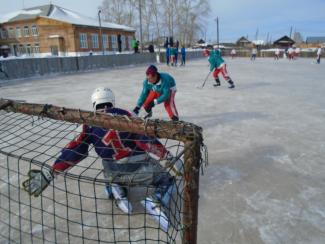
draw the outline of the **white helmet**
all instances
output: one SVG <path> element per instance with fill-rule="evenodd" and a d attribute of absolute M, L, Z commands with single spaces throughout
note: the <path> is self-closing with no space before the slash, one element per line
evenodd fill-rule
<path fill-rule="evenodd" d="M 97 105 L 105 103 L 111 103 L 113 106 L 114 108 L 115 104 L 115 97 L 113 92 L 109 88 L 105 87 L 98 87 L 100 88 L 96 88 L 91 97 L 92 105 L 93 103 L 93 108 L 96 110 Z"/>

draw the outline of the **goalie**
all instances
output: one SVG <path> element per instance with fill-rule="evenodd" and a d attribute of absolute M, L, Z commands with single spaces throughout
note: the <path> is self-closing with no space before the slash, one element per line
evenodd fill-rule
<path fill-rule="evenodd" d="M 158 162 L 165 161 L 177 161 L 165 147 L 155 138 L 127 132 L 120 132 L 115 130 L 96 127 L 86 125 L 82 125 L 82 131 L 79 136 L 72 141 L 62 150 L 60 155 L 53 164 L 51 170 L 44 167 L 40 170 L 30 170 L 28 174 L 29 178 L 23 182 L 23 188 L 31 195 L 38 197 L 54 179 L 54 175 L 59 172 L 65 171 L 77 164 L 88 156 L 88 148 L 92 144 L 98 156 L 102 158 L 105 178 L 114 183 L 107 183 L 105 190 L 109 199 L 114 200 L 121 211 L 128 214 L 132 214 L 132 206 L 127 197 L 127 189 L 118 184 L 139 183 L 143 185 L 150 185 L 155 187 L 155 193 L 145 198 L 141 203 L 147 211 L 160 225 L 166 232 L 168 229 L 169 221 L 166 215 L 162 209 L 162 206 L 168 206 L 175 184 L 175 178 Z M 93 93 L 91 98 L 94 110 L 101 113 L 107 113 L 115 115 L 132 116 L 128 111 L 115 107 L 115 97 L 112 91 L 108 88 L 97 88 Z M 181 165 L 181 159 L 176 164 Z"/>

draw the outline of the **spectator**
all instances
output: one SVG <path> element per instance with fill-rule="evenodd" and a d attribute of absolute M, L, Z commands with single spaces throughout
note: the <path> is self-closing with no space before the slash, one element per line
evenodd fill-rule
<path fill-rule="evenodd" d="M 169 66 L 170 58 L 170 47 L 171 46 L 167 45 L 166 52 L 166 62 L 167 66 Z"/>
<path fill-rule="evenodd" d="M 151 44 L 148 46 L 148 50 L 150 53 L 154 53 L 154 48 L 153 44 Z"/>
<path fill-rule="evenodd" d="M 175 66 L 177 66 L 178 60 L 178 56 L 179 46 L 179 42 L 177 39 L 175 47 Z"/>
<path fill-rule="evenodd" d="M 182 58 L 181 62 L 181 66 L 185 66 L 186 60 L 186 50 L 184 44 L 181 49 L 181 54 Z"/>

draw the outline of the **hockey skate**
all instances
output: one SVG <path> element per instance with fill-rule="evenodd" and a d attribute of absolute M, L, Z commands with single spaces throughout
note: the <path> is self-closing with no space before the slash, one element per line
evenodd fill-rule
<path fill-rule="evenodd" d="M 162 211 L 161 206 L 161 205 L 158 200 L 156 200 L 152 197 L 147 197 L 146 199 L 141 201 L 141 204 L 145 207 L 146 211 L 159 225 L 166 233 L 168 231 L 169 223 L 169 221 L 165 213 Z"/>
<path fill-rule="evenodd" d="M 214 84 L 214 87 L 220 86 L 221 84 L 219 78 L 215 78 L 216 84 Z"/>
<path fill-rule="evenodd" d="M 230 79 L 228 82 L 230 86 L 227 88 L 231 89 L 235 88 L 234 82 Z"/>
<path fill-rule="evenodd" d="M 110 185 L 106 185 L 105 188 L 105 192 L 107 196 L 110 200 L 113 200 L 114 198 L 112 191 L 112 187 Z"/>
<path fill-rule="evenodd" d="M 120 208 L 120 210 L 124 212 L 124 213 L 131 214 L 132 212 L 132 206 L 130 202 L 128 201 L 125 190 L 121 187 L 115 184 L 110 185 L 112 186 L 106 186 L 106 188 L 105 190 L 109 197 L 112 195 L 115 200 L 116 205 Z M 110 192 L 111 190 L 111 194 Z"/>
<path fill-rule="evenodd" d="M 152 109 L 151 108 L 149 109 L 145 109 L 145 113 L 143 117 L 143 119 L 146 119 L 144 120 L 151 118 L 152 116 Z"/>

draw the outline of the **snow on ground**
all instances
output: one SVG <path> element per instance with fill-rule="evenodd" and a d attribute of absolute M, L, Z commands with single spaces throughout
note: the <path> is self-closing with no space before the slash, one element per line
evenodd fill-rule
<path fill-rule="evenodd" d="M 208 72 L 208 65 L 206 59 L 188 62 L 186 67 L 173 68 L 160 65 L 159 70 L 169 72 L 176 78 L 178 90 L 176 102 L 181 119 L 198 124 L 204 128 L 204 138 L 209 150 L 209 165 L 201 178 L 200 193 L 198 243 L 206 244 L 225 243 L 323 243 L 325 238 L 325 100 L 324 63 L 317 65 L 310 59 L 300 59 L 295 61 L 266 59 L 257 59 L 254 63 L 246 58 L 228 60 L 228 70 L 236 85 L 235 90 L 229 90 L 224 82 L 221 87 L 216 88 L 212 86 L 213 80 L 211 76 L 203 89 L 196 89 L 196 85 L 201 85 Z M 40 103 L 50 103 L 62 106 L 86 109 L 91 110 L 90 94 L 97 86 L 108 86 L 115 92 L 117 106 L 129 109 L 133 108 L 140 92 L 145 69 L 144 65 L 96 72 L 54 76 L 46 78 L 31 79 L 2 84 L 0 91 L 0 97 L 24 100 Z M 154 108 L 154 116 L 160 118 L 168 118 L 162 106 Z"/>

